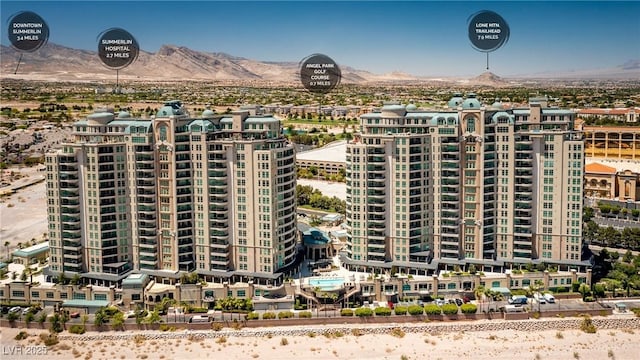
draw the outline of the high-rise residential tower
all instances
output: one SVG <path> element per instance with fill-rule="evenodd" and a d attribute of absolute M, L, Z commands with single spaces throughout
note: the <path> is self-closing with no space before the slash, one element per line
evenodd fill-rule
<path fill-rule="evenodd" d="M 279 121 L 271 116 L 256 115 L 244 110 L 222 116 L 206 110 L 199 119 L 190 117 L 179 101 L 171 101 L 160 108 L 154 119 L 132 119 L 125 111 L 116 115 L 108 111 L 99 111 L 74 124 L 74 137 L 59 152 L 46 154 L 49 227 L 51 254 L 49 276 L 78 274 L 90 281 L 118 282 L 132 270 L 153 274 L 159 271 L 179 273 L 193 271 L 210 278 L 250 277 L 259 282 L 277 280 L 296 260 L 295 156 L 293 147 L 281 134 Z"/>
<path fill-rule="evenodd" d="M 447 265 L 525 263 L 534 262 L 557 263 L 580 263 L 581 235 L 583 156 L 583 140 L 580 132 L 574 131 L 573 125 L 575 114 L 571 111 L 548 107 L 546 99 L 531 99 L 528 107 L 506 109 L 499 103 L 484 107 L 472 93 L 466 99 L 456 94 L 445 111 L 423 111 L 412 105 L 405 106 L 394 104 L 382 106 L 381 111 L 362 115 L 360 131 L 347 146 L 347 224 L 349 231 L 349 259 L 356 262 L 383 262 L 409 268 L 415 263 L 434 261 Z"/>

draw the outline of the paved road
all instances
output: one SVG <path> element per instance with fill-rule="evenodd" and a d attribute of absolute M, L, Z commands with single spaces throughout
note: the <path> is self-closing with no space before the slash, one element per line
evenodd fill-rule
<path fill-rule="evenodd" d="M 593 217 L 592 220 L 600 226 L 606 227 L 611 226 L 617 229 L 623 229 L 627 227 L 640 228 L 640 222 L 636 221 L 623 220 L 617 219 L 605 218 L 597 217 Z"/>

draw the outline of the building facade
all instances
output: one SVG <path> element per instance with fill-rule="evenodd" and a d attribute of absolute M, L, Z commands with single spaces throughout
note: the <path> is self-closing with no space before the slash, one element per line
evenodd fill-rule
<path fill-rule="evenodd" d="M 200 118 L 191 118 L 178 100 L 164 104 L 154 119 L 131 119 L 127 113 L 97 112 L 74 124 L 74 137 L 60 152 L 46 154 L 50 253 L 49 276 L 79 274 L 88 280 L 118 282 L 133 270 L 145 273 L 196 272 L 211 277 L 227 278 L 236 275 L 271 281 L 276 280 L 296 261 L 295 155 L 293 146 L 281 135 L 280 122 L 271 116 L 255 116 L 244 110 L 223 117 L 206 110 Z"/>
<path fill-rule="evenodd" d="M 573 129 L 575 114 L 570 111 L 547 107 L 546 99 L 532 99 L 527 108 L 504 109 L 500 103 L 484 107 L 472 93 L 464 100 L 458 93 L 449 103 L 449 111 L 423 111 L 412 105 L 385 105 L 381 111 L 361 116 L 360 131 L 347 146 L 347 224 L 349 231 L 349 258 L 355 262 L 395 263 L 405 268 L 406 263 L 434 262 L 449 265 L 464 265 L 475 262 L 496 264 L 537 262 L 556 263 L 580 263 L 581 249 L 582 180 L 584 164 L 582 135 Z"/>
<path fill-rule="evenodd" d="M 610 166 L 597 162 L 590 162 L 585 167 L 585 195 L 589 198 L 614 200 L 626 203 L 640 201 L 640 171 L 640 164 L 632 164 L 625 162 L 609 163 L 618 166 L 618 168 Z"/>
<path fill-rule="evenodd" d="M 632 160 L 637 162 L 640 158 L 640 130 L 638 127 L 624 126 L 583 126 L 583 130 L 585 138 L 585 153 L 586 157 L 616 160 Z"/>

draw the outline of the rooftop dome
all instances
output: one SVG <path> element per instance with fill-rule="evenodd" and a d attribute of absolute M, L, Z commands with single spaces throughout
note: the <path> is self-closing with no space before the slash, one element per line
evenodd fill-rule
<path fill-rule="evenodd" d="M 207 109 L 208 110 L 204 110 L 202 114 L 202 118 L 210 118 L 214 116 L 215 115 L 214 111 Z"/>
<path fill-rule="evenodd" d="M 479 101 L 476 98 L 476 94 L 474 93 L 470 93 L 467 95 L 467 99 L 465 99 L 462 103 L 462 108 L 465 109 L 479 109 L 481 105 Z"/>
<path fill-rule="evenodd" d="M 409 104 L 406 106 L 406 110 L 409 111 L 413 111 L 417 110 L 417 106 L 414 104 Z"/>
<path fill-rule="evenodd" d="M 453 97 L 449 100 L 448 105 L 449 108 L 456 108 L 460 105 L 461 105 L 463 101 L 462 94 L 460 93 L 454 93 Z"/>
<path fill-rule="evenodd" d="M 118 114 L 117 118 L 122 119 L 126 118 L 130 118 L 131 116 L 131 114 L 129 112 L 125 111 L 120 111 Z"/>

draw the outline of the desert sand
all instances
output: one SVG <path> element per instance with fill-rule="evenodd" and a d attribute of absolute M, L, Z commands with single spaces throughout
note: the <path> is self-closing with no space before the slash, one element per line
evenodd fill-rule
<path fill-rule="evenodd" d="M 595 334 L 588 334 L 578 330 L 547 330 L 532 332 L 505 330 L 486 332 L 415 333 L 354 335 L 350 333 L 330 337 L 316 333 L 296 336 L 279 335 L 261 336 L 230 336 L 223 338 L 198 338 L 195 334 L 202 333 L 179 330 L 171 334 L 180 338 L 168 339 L 152 339 L 143 336 L 131 337 L 127 340 L 91 340 L 84 336 L 64 334 L 66 339 L 47 349 L 47 354 L 39 357 L 50 359 L 193 359 L 262 359 L 266 360 L 305 359 L 475 359 L 637 359 L 639 330 L 623 329 L 610 330 L 602 329 Z M 2 359 L 19 359 L 24 357 L 9 354 L 18 345 L 22 345 L 24 353 L 28 346 L 42 345 L 36 334 L 47 331 L 28 329 L 29 338 L 18 341 L 13 338 L 22 329 L 2 328 L 0 335 Z M 123 333 L 105 332 L 100 335 L 114 335 Z M 146 333 L 151 336 L 166 333 Z"/>
<path fill-rule="evenodd" d="M 41 240 L 43 236 L 47 231 L 46 185 L 43 181 L 34 185 L 24 188 L 0 201 L 0 238 L 2 241 L 2 253 L 4 256 L 4 242 L 9 241 L 11 250 L 20 242 L 23 244 L 30 243 L 32 239 Z M 41 172 L 38 176 L 42 176 Z"/>

